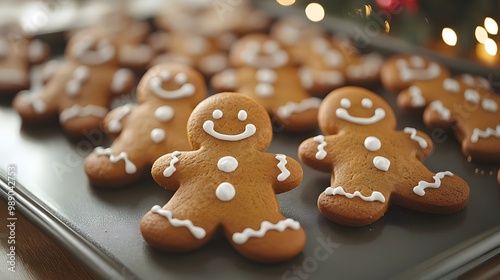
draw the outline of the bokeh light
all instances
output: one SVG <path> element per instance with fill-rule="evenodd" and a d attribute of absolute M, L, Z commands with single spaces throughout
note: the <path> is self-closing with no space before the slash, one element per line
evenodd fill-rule
<path fill-rule="evenodd" d="M 494 56 L 497 54 L 497 45 L 495 41 L 493 39 L 489 38 L 485 41 L 484 46 L 486 51 L 489 55 Z"/>
<path fill-rule="evenodd" d="M 295 0 L 277 0 L 278 3 L 283 6 L 289 6 L 295 3 Z"/>
<path fill-rule="evenodd" d="M 488 34 L 486 30 L 482 27 L 481 26 L 477 26 L 475 30 L 475 37 L 478 42 L 482 44 L 486 43 L 485 42 L 488 38 Z"/>
<path fill-rule="evenodd" d="M 496 21 L 492 18 L 490 17 L 486 17 L 484 21 L 484 25 L 486 30 L 489 34 L 496 35 L 498 32 L 498 25 Z"/>
<path fill-rule="evenodd" d="M 445 43 L 450 46 L 454 46 L 457 44 L 457 40 L 458 40 L 456 32 L 452 29 L 447 27 L 442 29 L 442 38 Z"/>
<path fill-rule="evenodd" d="M 325 11 L 323 7 L 320 4 L 316 3 L 312 3 L 308 4 L 305 10 L 306 15 L 308 19 L 314 22 L 318 22 L 322 20 L 323 19 L 325 15 Z"/>

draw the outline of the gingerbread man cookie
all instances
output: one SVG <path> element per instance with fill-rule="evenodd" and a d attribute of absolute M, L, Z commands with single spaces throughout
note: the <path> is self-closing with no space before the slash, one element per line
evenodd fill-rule
<path fill-rule="evenodd" d="M 374 222 L 384 215 L 390 203 L 425 213 L 446 214 L 458 211 L 465 207 L 469 196 L 469 187 L 464 180 L 448 171 L 434 173 L 428 170 L 421 162 L 429 155 L 432 149 L 432 142 L 427 135 L 408 126 L 402 131 L 396 131 L 396 118 L 388 104 L 379 96 L 365 89 L 356 87 L 345 87 L 333 91 L 323 101 L 318 115 L 320 128 L 324 134 L 306 140 L 299 146 L 299 157 L 307 165 L 315 169 L 326 172 L 332 172 L 331 185 L 319 196 L 318 205 L 320 212 L 329 219 L 337 223 L 350 226 L 363 226 Z"/>
<path fill-rule="evenodd" d="M 409 88 L 402 91 L 398 97 L 398 106 L 406 110 L 418 108 L 425 108 L 424 115 L 424 123 L 430 128 L 440 128 L 453 131 L 458 139 L 462 144 L 462 151 L 465 156 L 478 161 L 487 161 L 500 162 L 500 95 L 491 91 L 489 84 L 485 79 L 468 75 L 461 75 L 455 78 L 446 77 L 429 81 L 413 82 Z"/>
<path fill-rule="evenodd" d="M 233 90 L 251 97 L 258 101 L 276 121 L 290 131 L 301 131 L 313 129 L 317 124 L 317 110 L 321 102 L 319 98 L 311 97 L 300 83 L 300 75 L 298 69 L 292 65 L 289 55 L 278 42 L 263 34 L 252 34 L 239 39 L 230 50 L 230 61 L 234 69 L 228 69 L 214 76 L 211 81 L 212 85 L 216 91 Z"/>
<path fill-rule="evenodd" d="M 440 80 L 449 76 L 449 72 L 445 67 L 438 63 L 422 56 L 414 55 L 396 55 L 386 60 L 381 69 L 381 80 L 384 87 L 392 91 L 397 92 L 410 86 L 413 82 L 422 81 Z"/>
<path fill-rule="evenodd" d="M 302 86 L 310 92 L 317 96 L 322 96 L 334 89 L 348 84 L 355 85 L 362 85 L 373 84 L 379 81 L 380 77 L 380 69 L 384 59 L 379 55 L 375 53 L 371 53 L 364 55 L 359 54 L 357 49 L 346 39 L 336 38 L 316 37 L 307 42 L 305 52 L 307 57 L 300 69 Z"/>
<path fill-rule="evenodd" d="M 30 84 L 30 80 L 29 73 L 31 65 L 43 62 L 49 55 L 49 49 L 48 45 L 40 40 L 27 36 L 23 36 L 23 33 L 14 26 L 9 25 L 0 27 L 0 91 L 2 95 L 6 95 L 10 98 L 19 91 L 29 88 Z"/>
<path fill-rule="evenodd" d="M 96 33 L 91 35 L 86 33 L 82 38 L 74 37 L 68 44 L 66 51 L 66 61 L 62 63 L 42 89 L 36 92 L 23 91 L 18 94 L 14 100 L 13 104 L 25 124 L 41 124 L 58 117 L 61 124 L 68 135 L 77 137 L 81 136 L 84 131 L 99 128 L 102 120 L 108 112 L 111 96 L 129 92 L 135 84 L 135 77 L 130 70 L 120 68 L 117 55 L 119 51 L 118 46 L 114 41 Z"/>
<path fill-rule="evenodd" d="M 288 259 L 298 254 L 303 248 L 305 241 L 305 233 L 298 222 L 290 218 L 285 218 L 280 212 L 276 194 L 288 191 L 296 187 L 302 179 L 303 173 L 300 164 L 293 159 L 282 154 L 272 154 L 263 152 L 271 142 L 272 136 L 271 122 L 264 108 L 250 98 L 240 94 L 227 92 L 213 95 L 200 103 L 193 112 L 188 121 L 188 136 L 194 151 L 177 151 L 163 156 L 154 163 L 152 170 L 153 178 L 162 186 L 176 192 L 164 207 L 154 206 L 141 220 L 140 229 L 144 238 L 151 246 L 170 252 L 184 252 L 191 251 L 207 243 L 220 228 L 233 247 L 244 256 L 259 262 L 276 262 Z"/>
<path fill-rule="evenodd" d="M 187 66 L 172 64 L 160 64 L 150 69 L 140 81 L 137 94 L 139 105 L 133 105 L 129 104 L 115 109 L 108 114 L 104 120 L 104 128 L 108 133 L 118 136 L 109 148 L 97 147 L 85 160 L 85 170 L 92 184 L 99 187 L 120 187 L 134 182 L 150 168 L 155 160 L 166 153 L 176 150 L 186 150 L 190 148 L 187 136 L 186 128 L 188 118 L 194 108 L 206 96 L 206 89 L 205 82 L 201 74 Z"/>

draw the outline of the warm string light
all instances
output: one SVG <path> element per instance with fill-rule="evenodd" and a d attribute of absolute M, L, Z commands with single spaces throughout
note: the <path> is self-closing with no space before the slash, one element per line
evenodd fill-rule
<path fill-rule="evenodd" d="M 442 38 L 445 43 L 450 46 L 454 46 L 457 44 L 458 38 L 456 32 L 452 29 L 448 27 L 444 27 L 442 31 Z"/>
<path fill-rule="evenodd" d="M 295 3 L 295 0 L 276 0 L 280 5 L 285 6 L 289 6 Z"/>
<path fill-rule="evenodd" d="M 478 25 L 475 30 L 475 34 L 476 40 L 480 43 L 476 47 L 476 51 L 477 55 L 485 60 L 489 61 L 492 59 L 488 59 L 488 56 L 493 57 L 497 55 L 498 51 L 498 47 L 496 42 L 489 35 L 498 35 L 498 24 L 494 19 L 490 17 L 486 17 L 484 20 L 484 27 Z"/>
<path fill-rule="evenodd" d="M 322 21 L 325 15 L 325 11 L 323 7 L 320 4 L 316 3 L 311 3 L 306 6 L 305 11 L 307 17 L 310 21 L 317 22 Z"/>

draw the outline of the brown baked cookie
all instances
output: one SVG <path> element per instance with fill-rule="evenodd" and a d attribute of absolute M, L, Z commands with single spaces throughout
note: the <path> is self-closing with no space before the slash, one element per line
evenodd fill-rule
<path fill-rule="evenodd" d="M 409 126 L 402 131 L 396 131 L 396 118 L 389 105 L 379 96 L 365 89 L 357 87 L 345 87 L 333 91 L 326 97 L 321 105 L 318 116 L 320 128 L 325 135 L 319 135 L 303 142 L 299 148 L 299 157 L 307 165 L 318 170 L 332 173 L 331 184 L 319 197 L 318 206 L 321 213 L 333 222 L 350 226 L 361 226 L 371 224 L 384 215 L 390 203 L 425 213 L 446 214 L 456 212 L 465 207 L 469 196 L 469 187 L 465 181 L 449 171 L 434 173 L 428 170 L 421 162 L 429 155 L 432 149 L 432 142 L 427 135 Z"/>
<path fill-rule="evenodd" d="M 192 34 L 190 33 L 172 33 L 170 34 L 158 32 L 152 35 L 151 43 L 158 53 L 151 63 L 153 65 L 161 63 L 171 63 L 169 62 L 182 63 L 192 66 L 202 72 L 205 76 L 209 77 L 216 73 L 220 72 L 229 67 L 228 55 L 227 51 L 230 45 L 236 40 L 236 36 L 230 33 L 222 34 L 220 36 L 212 37 Z"/>
<path fill-rule="evenodd" d="M 449 76 L 449 71 L 443 65 L 424 57 L 416 55 L 408 55 L 405 54 L 401 55 L 396 55 L 386 60 L 382 67 L 380 72 L 381 76 L 381 80 L 384 87 L 392 91 L 397 92 L 410 86 L 413 82 L 424 81 L 441 80 Z"/>
<path fill-rule="evenodd" d="M 380 78 L 380 69 L 384 59 L 379 55 L 375 53 L 371 53 L 364 55 L 359 54 L 357 49 L 346 39 L 336 38 L 316 37 L 307 42 L 305 49 L 307 57 L 300 69 L 302 86 L 310 92 L 317 96 L 323 96 L 332 90 L 347 84 L 356 85 L 367 85 L 379 82 Z"/>
<path fill-rule="evenodd" d="M 47 59 L 49 55 L 49 48 L 47 44 L 39 40 L 27 35 L 19 28 L 13 25 L 0 26 L 0 92 L 2 96 L 7 96 L 11 98 L 16 93 L 21 90 L 28 89 L 30 85 L 29 71 L 32 64 L 40 63 Z"/>
<path fill-rule="evenodd" d="M 66 51 L 66 61 L 60 65 L 43 88 L 36 92 L 23 91 L 18 94 L 14 100 L 13 105 L 20 115 L 24 124 L 41 124 L 58 117 L 63 128 L 68 135 L 78 137 L 88 130 L 99 128 L 102 121 L 108 112 L 111 96 L 129 92 L 135 84 L 135 78 L 130 70 L 120 68 L 118 57 L 119 50 L 118 45 L 112 40 L 96 33 L 94 34 L 85 34 L 82 38 L 74 37 L 68 44 Z"/>
<path fill-rule="evenodd" d="M 454 78 L 448 77 L 427 81 L 413 82 L 409 88 L 402 91 L 398 97 L 398 106 L 405 110 L 411 110 L 417 108 L 425 108 L 424 115 L 424 123 L 430 128 L 440 128 L 453 131 L 458 139 L 462 144 L 462 151 L 465 156 L 478 161 L 500 162 L 500 95 L 489 90 L 489 84 L 485 79 L 468 75 L 461 75 Z"/>
<path fill-rule="evenodd" d="M 84 163 L 85 171 L 92 185 L 108 188 L 121 187 L 133 183 L 144 174 L 144 171 L 149 170 L 156 159 L 169 152 L 177 150 L 188 150 L 190 147 L 186 132 L 187 121 L 193 109 L 206 96 L 206 89 L 205 82 L 201 74 L 187 66 L 172 64 L 161 64 L 152 68 L 144 75 L 139 84 L 137 94 L 139 105 L 128 104 L 115 109 L 108 114 L 104 120 L 104 128 L 107 133 L 118 136 L 109 148 L 98 147 L 86 158 Z"/>
<path fill-rule="evenodd" d="M 240 35 L 246 34 L 252 32 L 261 32 L 266 30 L 270 26 L 271 19 L 265 12 L 252 8 L 252 1 L 237 0 L 239 1 L 197 1 L 194 3 L 191 1 L 168 2 L 163 10 L 159 11 L 154 20 L 157 27 L 162 30 L 174 33 L 194 34 L 204 36 L 215 37 L 221 34 L 230 33 Z"/>
<path fill-rule="evenodd" d="M 288 131 L 301 131 L 314 129 L 317 125 L 317 110 L 321 102 L 319 98 L 311 97 L 307 91 L 302 87 L 300 80 L 300 74 L 297 68 L 293 66 L 288 53 L 277 41 L 264 34 L 253 34 L 242 37 L 234 44 L 230 51 L 230 62 L 233 67 L 213 76 L 211 83 L 215 91 L 229 91 L 233 90 L 251 97 L 264 107 L 272 117 Z"/>
<path fill-rule="evenodd" d="M 72 36 L 79 35 L 77 36 L 83 37 L 81 33 L 89 33 L 91 34 L 97 32 L 104 34 L 106 37 L 111 38 L 119 45 L 119 50 L 118 59 L 123 67 L 132 68 L 139 68 L 147 66 L 153 57 L 153 51 L 147 43 L 147 39 L 151 32 L 151 28 L 147 22 L 137 20 L 133 18 L 124 10 L 113 10 L 103 15 L 94 23 L 88 27 L 83 29 L 71 32 Z"/>
<path fill-rule="evenodd" d="M 281 215 L 276 195 L 290 190 L 298 186 L 302 179 L 303 172 L 299 163 L 293 159 L 281 154 L 272 154 L 263 152 L 271 143 L 272 135 L 271 122 L 264 108 L 250 98 L 240 94 L 227 92 L 213 95 L 200 103 L 194 110 L 188 121 L 188 137 L 194 151 L 177 151 L 160 157 L 153 165 L 152 174 L 157 183 L 166 188 L 177 192 L 164 207 L 155 206 L 141 220 L 140 229 L 144 238 L 151 246 L 170 252 L 185 252 L 195 250 L 208 242 L 220 228 L 235 249 L 244 256 L 259 262 L 277 262 L 291 258 L 301 251 L 305 242 L 305 233 L 298 222 Z"/>
<path fill-rule="evenodd" d="M 309 43 L 316 38 L 321 37 L 327 37 L 326 33 L 318 25 L 306 20 L 296 17 L 292 17 L 285 17 L 278 20 L 273 24 L 270 30 L 270 36 L 276 40 L 288 51 L 293 62 L 299 65 L 307 61 L 309 53 Z"/>

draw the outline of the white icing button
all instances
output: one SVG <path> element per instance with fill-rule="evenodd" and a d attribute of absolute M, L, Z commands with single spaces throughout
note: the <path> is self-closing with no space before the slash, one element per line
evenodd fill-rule
<path fill-rule="evenodd" d="M 174 110 L 172 107 L 168 106 L 159 106 L 155 111 L 155 117 L 159 120 L 163 122 L 166 122 L 172 119 L 174 115 Z"/>
<path fill-rule="evenodd" d="M 380 149 L 381 147 L 381 142 L 378 138 L 373 136 L 370 136 L 365 139 L 364 144 L 365 148 L 370 151 L 376 151 Z"/>
<path fill-rule="evenodd" d="M 238 119 L 241 121 L 245 121 L 247 118 L 247 112 L 244 110 L 240 110 L 238 113 Z"/>
<path fill-rule="evenodd" d="M 220 158 L 217 164 L 218 169 L 227 173 L 228 173 L 232 172 L 236 170 L 238 166 L 238 162 L 234 157 L 230 156 L 226 156 L 224 157 Z"/>
<path fill-rule="evenodd" d="M 345 98 L 342 98 L 340 102 L 340 104 L 343 108 L 347 109 L 351 107 L 351 103 L 349 99 Z"/>
<path fill-rule="evenodd" d="M 330 50 L 326 52 L 324 56 L 325 63 L 329 66 L 334 67 L 334 68 L 342 66 L 343 62 L 343 58 L 341 54 L 338 51 L 334 50 Z"/>
<path fill-rule="evenodd" d="M 460 86 L 458 82 L 454 79 L 450 78 L 446 78 L 443 82 L 443 88 L 447 91 L 451 93 L 458 93 L 460 89 Z"/>
<path fill-rule="evenodd" d="M 235 189 L 233 185 L 227 182 L 222 182 L 217 188 L 215 192 L 216 196 L 219 200 L 224 201 L 224 202 L 229 201 L 233 199 L 235 195 Z"/>
<path fill-rule="evenodd" d="M 218 119 L 222 118 L 223 114 L 223 112 L 222 111 L 217 109 L 218 110 L 214 110 L 212 114 L 212 115 L 214 119 Z"/>
<path fill-rule="evenodd" d="M 256 73 L 256 77 L 258 81 L 268 83 L 273 83 L 276 81 L 277 77 L 276 73 L 273 70 L 265 68 L 260 68 Z"/>
<path fill-rule="evenodd" d="M 165 134 L 165 130 L 160 128 L 156 128 L 152 130 L 150 134 L 151 139 L 154 143 L 158 143 L 162 142 L 165 138 L 166 132 Z"/>
<path fill-rule="evenodd" d="M 371 99 L 367 98 L 363 98 L 361 102 L 362 107 L 365 108 L 371 108 L 373 105 L 373 103 Z"/>
<path fill-rule="evenodd" d="M 472 103 L 477 104 L 479 103 L 480 99 L 479 93 L 475 90 L 471 89 L 466 89 L 464 93 L 464 96 L 467 101 Z"/>
<path fill-rule="evenodd" d="M 375 158 L 374 156 L 373 162 L 374 166 L 378 169 L 382 171 L 388 171 L 388 170 L 390 166 L 390 162 L 387 158 L 380 156 L 376 156 Z"/>
<path fill-rule="evenodd" d="M 482 100 L 482 108 L 486 111 L 493 112 L 497 112 L 498 108 L 498 106 L 496 102 L 492 99 L 486 98 Z"/>
<path fill-rule="evenodd" d="M 257 94 L 258 95 L 262 97 L 269 97 L 273 95 L 274 93 L 274 86 L 273 88 L 272 84 L 264 83 L 259 83 L 258 85 L 257 83 L 255 90 Z"/>

